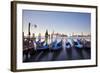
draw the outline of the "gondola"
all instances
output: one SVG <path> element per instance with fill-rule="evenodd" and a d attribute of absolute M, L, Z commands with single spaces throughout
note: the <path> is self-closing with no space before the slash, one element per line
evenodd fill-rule
<path fill-rule="evenodd" d="M 49 50 L 49 46 L 46 42 L 45 44 L 45 41 L 41 42 L 40 41 L 36 42 L 36 51 L 45 51 Z"/>
<path fill-rule="evenodd" d="M 66 42 L 65 44 L 65 48 L 68 49 L 72 48 L 71 47 L 71 46 L 70 42 Z"/>
<path fill-rule="evenodd" d="M 81 40 L 77 39 L 78 40 L 74 41 L 73 42 L 74 47 L 78 49 L 82 49 L 83 47 L 83 43 L 82 45 Z"/>
<path fill-rule="evenodd" d="M 83 39 L 82 41 L 84 49 L 90 49 L 91 47 L 91 42 L 87 40 Z"/>
<path fill-rule="evenodd" d="M 57 41 L 54 41 L 51 45 L 50 50 L 53 51 L 58 51 L 62 50 L 62 41 L 61 41 L 57 43 Z"/>

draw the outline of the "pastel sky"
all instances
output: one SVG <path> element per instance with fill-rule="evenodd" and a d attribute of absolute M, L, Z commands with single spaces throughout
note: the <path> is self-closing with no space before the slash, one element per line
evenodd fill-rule
<path fill-rule="evenodd" d="M 31 33 L 35 33 L 36 37 L 40 32 L 42 36 L 43 35 L 44 35 L 46 31 L 47 28 L 48 32 L 48 33 L 52 33 L 54 29 L 54 32 L 62 33 L 68 35 L 74 32 L 75 33 L 82 33 L 80 32 L 86 33 L 90 33 L 91 31 L 91 14 L 89 13 L 84 13 L 80 12 L 82 13 L 76 12 L 60 12 L 56 11 L 58 12 L 54 11 L 43 11 L 27 10 L 23 10 L 22 17 L 23 31 L 26 36 L 28 33 L 28 25 L 30 21 L 31 25 Z M 37 28 L 34 27 L 34 25 L 37 25 Z"/>

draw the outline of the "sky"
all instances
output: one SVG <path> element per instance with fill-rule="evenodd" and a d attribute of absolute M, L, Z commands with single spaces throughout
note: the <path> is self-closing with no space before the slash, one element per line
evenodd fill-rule
<path fill-rule="evenodd" d="M 28 33 L 28 24 L 31 23 L 31 29 L 30 27 L 31 32 L 32 33 L 30 34 L 35 33 L 36 37 L 40 32 L 42 36 L 44 36 L 47 28 L 48 32 L 49 33 L 51 34 L 54 30 L 55 33 L 59 32 L 57 33 L 61 33 L 67 35 L 68 35 L 74 32 L 74 33 L 78 33 L 78 34 L 82 32 L 85 33 L 90 33 L 91 31 L 91 14 L 89 13 L 71 12 L 67 12 L 51 11 L 44 11 L 28 10 L 23 10 L 22 16 L 22 20 L 23 28 L 24 35 L 27 35 Z M 34 25 L 38 25 L 37 26 L 35 29 Z"/>

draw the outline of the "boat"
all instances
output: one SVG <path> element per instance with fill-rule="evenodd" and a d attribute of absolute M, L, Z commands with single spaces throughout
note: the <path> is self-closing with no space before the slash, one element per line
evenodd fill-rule
<path fill-rule="evenodd" d="M 55 41 L 51 43 L 51 45 L 50 50 L 53 51 L 57 51 L 62 50 L 62 39 L 61 41 L 57 43 L 57 40 L 55 40 Z"/>
<path fill-rule="evenodd" d="M 78 42 L 82 44 L 84 49 L 90 49 L 91 47 L 91 42 L 85 39 L 81 39 L 83 40 L 78 40 Z"/>
<path fill-rule="evenodd" d="M 83 43 L 82 45 L 81 40 L 77 39 L 78 40 L 74 41 L 73 42 L 74 47 L 78 49 L 82 49 L 83 47 Z"/>
<path fill-rule="evenodd" d="M 45 43 L 47 42 L 43 41 L 44 42 L 37 41 L 36 43 L 37 47 L 36 45 L 36 51 L 44 51 L 49 50 L 49 45 Z"/>
<path fill-rule="evenodd" d="M 91 47 L 91 41 L 84 40 L 83 42 L 84 48 L 85 49 L 90 49 Z"/>
<path fill-rule="evenodd" d="M 68 49 L 72 48 L 71 47 L 70 41 L 69 43 L 68 40 L 65 44 L 65 48 Z"/>

